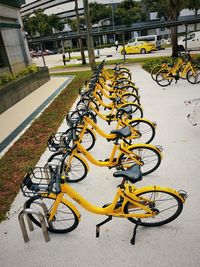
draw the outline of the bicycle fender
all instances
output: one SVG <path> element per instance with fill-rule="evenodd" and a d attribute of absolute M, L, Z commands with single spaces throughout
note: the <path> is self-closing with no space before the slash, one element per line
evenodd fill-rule
<path fill-rule="evenodd" d="M 137 195 L 144 192 L 154 190 L 159 191 L 163 191 L 168 192 L 174 194 L 183 202 L 185 202 L 185 200 L 181 196 L 178 191 L 175 190 L 171 188 L 167 187 L 160 186 L 156 185 L 152 186 L 147 186 L 140 188 L 136 189 L 134 192 L 135 195 Z"/>
<path fill-rule="evenodd" d="M 63 197 L 62 197 L 61 201 L 71 208 L 77 216 L 79 220 L 81 219 L 81 215 L 79 211 L 76 207 L 76 206 L 73 205 L 70 201 Z M 55 199 L 58 198 L 56 197 L 58 196 L 52 193 L 48 196 Z"/>
<path fill-rule="evenodd" d="M 143 118 L 136 118 L 138 119 L 133 118 L 133 119 L 128 120 L 128 124 L 129 124 L 137 120 L 138 121 L 143 121 L 147 122 L 153 126 L 154 128 L 155 126 L 155 124 L 151 121 L 147 119 Z"/>

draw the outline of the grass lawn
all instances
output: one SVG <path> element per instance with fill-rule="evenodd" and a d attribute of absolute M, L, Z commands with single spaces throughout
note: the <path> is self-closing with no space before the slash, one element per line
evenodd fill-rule
<path fill-rule="evenodd" d="M 92 74 L 91 71 L 80 71 L 78 72 L 65 72 L 64 75 L 75 75 L 75 77 L 71 83 L 64 89 L 36 120 L 32 123 L 30 127 L 0 160 L 0 222 L 6 219 L 7 214 L 14 199 L 19 192 L 20 184 L 27 170 L 35 166 L 43 152 L 45 151 L 48 138 L 54 131 L 55 133 L 63 120 L 66 114 L 70 109 L 77 97 L 79 89 L 86 80 L 90 78 Z M 60 72 L 59 75 L 63 75 Z"/>

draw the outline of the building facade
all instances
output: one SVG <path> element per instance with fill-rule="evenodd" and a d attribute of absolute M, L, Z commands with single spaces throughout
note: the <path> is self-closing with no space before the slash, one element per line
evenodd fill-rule
<path fill-rule="evenodd" d="M 23 31 L 22 22 L 20 11 L 20 6 L 26 2 L 23 0 L 0 0 L 0 75 L 5 74 L 3 73 L 9 72 L 13 74 L 17 74 L 18 73 L 29 64 L 31 64 L 31 60 L 27 42 L 26 37 L 26 33 Z"/>

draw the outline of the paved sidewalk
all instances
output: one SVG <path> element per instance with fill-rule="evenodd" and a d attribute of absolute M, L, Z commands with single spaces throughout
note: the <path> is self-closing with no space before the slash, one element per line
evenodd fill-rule
<path fill-rule="evenodd" d="M 101 227 L 100 238 L 95 237 L 95 225 L 105 219 L 105 217 L 88 213 L 76 204 L 82 215 L 82 219 L 75 230 L 67 234 L 60 235 L 50 234 L 51 242 L 45 243 L 41 230 L 35 226 L 34 232 L 28 232 L 30 239 L 29 243 L 24 243 L 20 230 L 17 217 L 26 199 L 19 193 L 10 212 L 10 218 L 0 224 L 0 266 L 7 267 L 19 267 L 23 266 L 30 267 L 60 266 L 75 267 L 119 267 L 123 266 L 132 267 L 189 267 L 198 267 L 200 260 L 199 202 L 200 136 L 200 125 L 192 127 L 185 116 L 191 111 L 185 106 L 184 101 L 199 97 L 199 85 L 192 85 L 183 80 L 164 89 L 151 80 L 150 75 L 138 66 L 132 66 L 133 79 L 140 88 L 141 101 L 144 108 L 144 117 L 157 122 L 157 128 L 155 140 L 151 143 L 162 145 L 164 149 L 164 158 L 158 170 L 149 176 L 144 177 L 142 181 L 137 184 L 138 187 L 151 184 L 155 184 L 172 187 L 178 190 L 183 189 L 187 191 L 189 196 L 187 200 L 182 213 L 179 218 L 168 225 L 158 228 L 138 228 L 136 239 L 136 246 L 131 246 L 130 241 L 134 226 L 128 220 L 115 218 L 107 224 Z M 112 177 L 113 169 L 93 167 L 90 163 L 90 171 L 87 177 L 81 182 L 72 185 L 77 191 L 94 204 L 101 206 L 113 199 L 119 180 Z M 112 144 L 107 142 L 98 136 L 97 143 L 92 152 L 97 159 L 103 159 L 109 154 Z M 111 130 L 99 119 L 99 125 L 107 132 Z M 47 158 L 47 151 L 41 158 L 40 163 Z M 63 129 L 68 126 L 63 123 Z"/>
<path fill-rule="evenodd" d="M 51 76 L 49 81 L 27 96 L 10 108 L 0 115 L 0 123 L 1 127 L 0 136 L 0 155 L 3 155 L 7 150 L 13 143 L 24 131 L 28 126 L 50 103 L 67 85 L 71 81 L 73 77 L 71 76 L 60 77 L 56 76 Z"/>

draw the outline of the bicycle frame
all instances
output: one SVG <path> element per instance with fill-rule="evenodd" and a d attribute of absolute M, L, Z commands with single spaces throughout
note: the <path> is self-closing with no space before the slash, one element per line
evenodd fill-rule
<path fill-rule="evenodd" d="M 72 204 L 69 200 L 63 196 L 66 195 L 77 203 L 83 208 L 88 211 L 95 214 L 111 216 L 125 218 L 131 217 L 138 218 L 145 218 L 152 217 L 156 216 L 156 212 L 154 212 L 144 204 L 152 201 L 148 199 L 143 197 L 138 197 L 137 195 L 143 192 L 148 191 L 154 190 L 160 191 L 164 190 L 173 193 L 180 198 L 182 202 L 186 202 L 185 201 L 178 192 L 172 189 L 159 186 L 146 186 L 142 188 L 137 189 L 134 185 L 131 185 L 127 183 L 124 184 L 124 189 L 119 188 L 118 186 L 116 194 L 114 197 L 113 201 L 105 207 L 99 207 L 92 204 L 83 197 L 68 184 L 65 182 L 63 183 L 61 180 L 61 193 L 56 195 L 52 193 L 48 197 L 55 199 L 55 203 L 52 207 L 49 218 L 49 221 L 52 221 L 55 215 L 59 205 L 61 201 L 70 207 L 76 214 L 80 221 L 81 215 L 76 206 Z M 139 208 L 146 212 L 142 213 L 138 213 L 126 214 L 123 212 L 125 206 L 127 202 L 132 203 L 134 208 Z M 118 205 L 118 201 L 123 198 L 123 201 Z M 64 177 L 62 177 L 63 181 L 65 181 Z"/>

